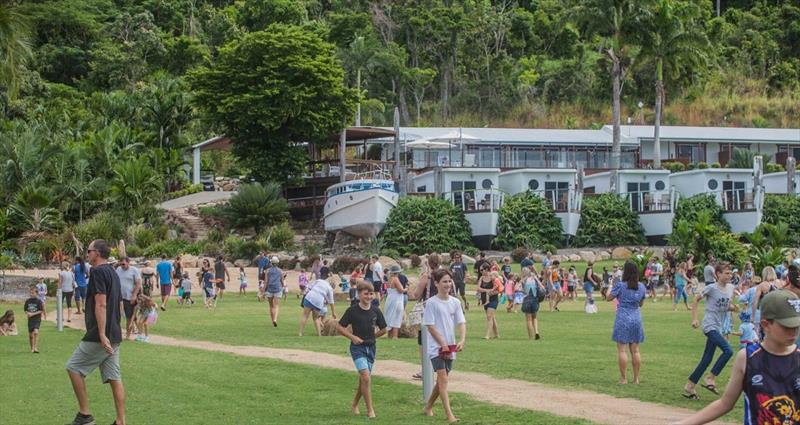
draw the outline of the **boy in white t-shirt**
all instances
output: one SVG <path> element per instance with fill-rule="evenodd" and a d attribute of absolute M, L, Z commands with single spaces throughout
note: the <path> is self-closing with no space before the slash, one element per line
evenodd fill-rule
<path fill-rule="evenodd" d="M 448 376 L 457 352 L 464 348 L 466 333 L 466 322 L 459 299 L 448 296 L 454 284 L 451 272 L 445 269 L 439 269 L 431 272 L 431 278 L 434 282 L 438 291 L 436 296 L 428 299 L 425 304 L 422 323 L 428 334 L 426 351 L 438 379 L 423 412 L 428 416 L 433 416 L 433 403 L 440 397 L 449 422 L 457 421 L 451 410 L 447 388 L 448 384 Z M 455 332 L 458 328 L 460 342 L 456 343 Z"/>

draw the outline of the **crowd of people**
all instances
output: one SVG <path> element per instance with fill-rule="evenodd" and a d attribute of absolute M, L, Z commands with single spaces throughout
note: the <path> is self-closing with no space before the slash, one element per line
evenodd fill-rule
<path fill-rule="evenodd" d="M 496 313 L 502 305 L 508 313 L 523 312 L 529 340 L 542 339 L 537 316 L 544 301 L 555 315 L 561 302 L 576 302 L 581 288 L 584 294 L 583 310 L 589 315 L 598 312 L 594 291 L 616 310 L 611 339 L 617 344 L 620 384 L 639 383 L 642 360 L 640 348 L 646 337 L 641 311 L 648 297 L 654 302 L 669 297 L 676 312 L 681 302 L 691 313 L 691 327 L 700 328 L 707 340 L 701 357 L 681 392 L 686 399 L 698 400 L 697 385 L 716 396 L 722 393 L 715 380 L 735 354 L 733 373 L 723 396 L 681 423 L 705 423 L 732 410 L 740 392 L 746 394 L 745 414 L 753 419 L 768 417 L 787 423 L 799 422 L 800 351 L 797 347 L 800 324 L 800 260 L 764 267 L 759 276 L 749 262 L 741 271 L 707 253 L 704 264 L 696 264 L 693 255 L 679 262 L 670 251 L 662 263 L 655 255 L 647 261 L 643 271 L 631 259 L 596 273 L 594 264 L 589 262 L 581 277 L 575 269 L 545 255 L 538 266 L 529 252 L 519 263 L 519 272 L 515 272 L 511 258 L 489 259 L 482 252 L 474 265 L 475 296 L 473 304 L 483 308 L 485 316 L 485 340 L 501 338 Z M 349 304 L 336 323 L 337 332 L 350 340 L 350 352 L 359 378 L 351 410 L 357 415 L 363 398 L 368 416 L 375 417 L 370 378 L 376 358 L 376 342 L 379 337 L 398 338 L 402 326 L 416 327 L 421 361 L 430 361 L 437 382 L 423 412 L 430 416 L 435 402 L 440 399 L 449 422 L 457 420 L 450 407 L 446 384 L 457 353 L 465 347 L 466 313 L 470 307 L 467 283 L 473 280 L 460 252 L 453 252 L 446 267 L 439 255 L 429 254 L 421 265 L 417 284 L 413 287 L 398 264 L 385 268 L 376 255 L 347 273 L 338 272 L 338 290 L 346 295 Z M 100 240 L 90 243 L 86 258 L 61 266 L 58 277 L 68 323 L 76 315 L 85 315 L 87 333 L 66 365 L 80 407 L 73 424 L 93 424 L 83 379 L 99 367 L 104 381 L 110 383 L 117 410 L 116 424 L 124 424 L 124 393 L 119 370 L 119 347 L 123 338 L 149 342 L 149 327 L 156 322 L 159 310 L 166 311 L 173 290 L 177 292 L 177 305 L 191 307 L 193 283 L 179 256 L 172 260 L 163 255 L 154 268 L 147 260 L 139 270 L 128 258 L 110 259 L 108 244 Z M 302 269 L 297 278 L 302 310 L 298 335 L 302 336 L 310 317 L 319 336 L 328 317 L 337 320 L 332 270 L 326 260 L 316 257 L 308 272 Z M 257 257 L 258 301 L 268 301 L 270 321 L 277 328 L 280 303 L 288 298 L 287 274 L 280 267 L 280 260 L 263 252 Z M 205 308 L 214 309 L 222 298 L 232 276 L 221 255 L 212 262 L 205 258 L 196 276 Z M 22 309 L 27 316 L 31 353 L 39 353 L 38 330 L 46 316 L 47 288 L 41 276 L 32 287 Z M 17 334 L 13 309 L 0 316 L 0 335 Z M 247 295 L 247 277 L 243 267 L 239 267 L 239 295 Z M 731 346 L 731 336 L 739 337 L 737 355 Z M 704 315 L 700 321 L 699 302 L 704 300 Z M 122 315 L 126 320 L 124 335 L 120 324 Z M 628 362 L 632 363 L 632 377 L 628 380 Z M 721 352 L 708 373 L 717 349 Z M 782 400 L 793 401 L 791 410 Z M 734 326 L 737 311 L 740 326 Z M 409 298 L 415 305 L 408 311 Z"/>

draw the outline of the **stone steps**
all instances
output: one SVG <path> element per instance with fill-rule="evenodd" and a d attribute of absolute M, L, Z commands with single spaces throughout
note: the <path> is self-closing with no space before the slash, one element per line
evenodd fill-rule
<path fill-rule="evenodd" d="M 196 241 L 206 238 L 210 230 L 204 221 L 199 217 L 191 213 L 185 208 L 168 210 L 168 216 L 172 218 L 176 223 L 181 225 L 186 235 L 191 239 Z"/>

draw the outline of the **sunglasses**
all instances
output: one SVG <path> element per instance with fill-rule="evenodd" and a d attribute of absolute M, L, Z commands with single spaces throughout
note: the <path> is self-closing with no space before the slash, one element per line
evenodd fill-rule
<path fill-rule="evenodd" d="M 95 249 L 87 249 L 87 254 L 91 252 L 97 252 L 97 250 Z"/>

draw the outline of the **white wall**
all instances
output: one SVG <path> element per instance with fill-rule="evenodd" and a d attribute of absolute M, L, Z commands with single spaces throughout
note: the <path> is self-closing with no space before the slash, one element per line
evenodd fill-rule
<path fill-rule="evenodd" d="M 610 172 L 600 172 L 602 173 L 597 173 L 586 176 L 583 179 L 583 183 L 584 189 L 594 187 L 594 193 L 607 193 L 610 189 Z"/>
<path fill-rule="evenodd" d="M 435 193 L 434 182 L 434 174 L 431 170 L 420 175 L 417 175 L 412 178 L 412 183 L 411 192 L 417 192 L 420 186 L 425 186 L 424 192 L 429 193 Z"/>
<path fill-rule="evenodd" d="M 537 180 L 539 184 L 535 192 L 540 192 L 544 190 L 546 182 L 566 182 L 570 184 L 570 189 L 574 189 L 576 175 L 577 171 L 573 169 L 565 170 L 515 170 L 504 172 L 499 175 L 499 185 L 500 189 L 512 195 L 530 190 L 529 182 L 533 179 Z"/>
<path fill-rule="evenodd" d="M 763 181 L 766 193 L 784 194 L 787 193 L 787 172 L 781 172 L 777 173 L 764 174 Z M 800 174 L 796 173 L 794 179 L 794 193 L 800 194 Z"/>

